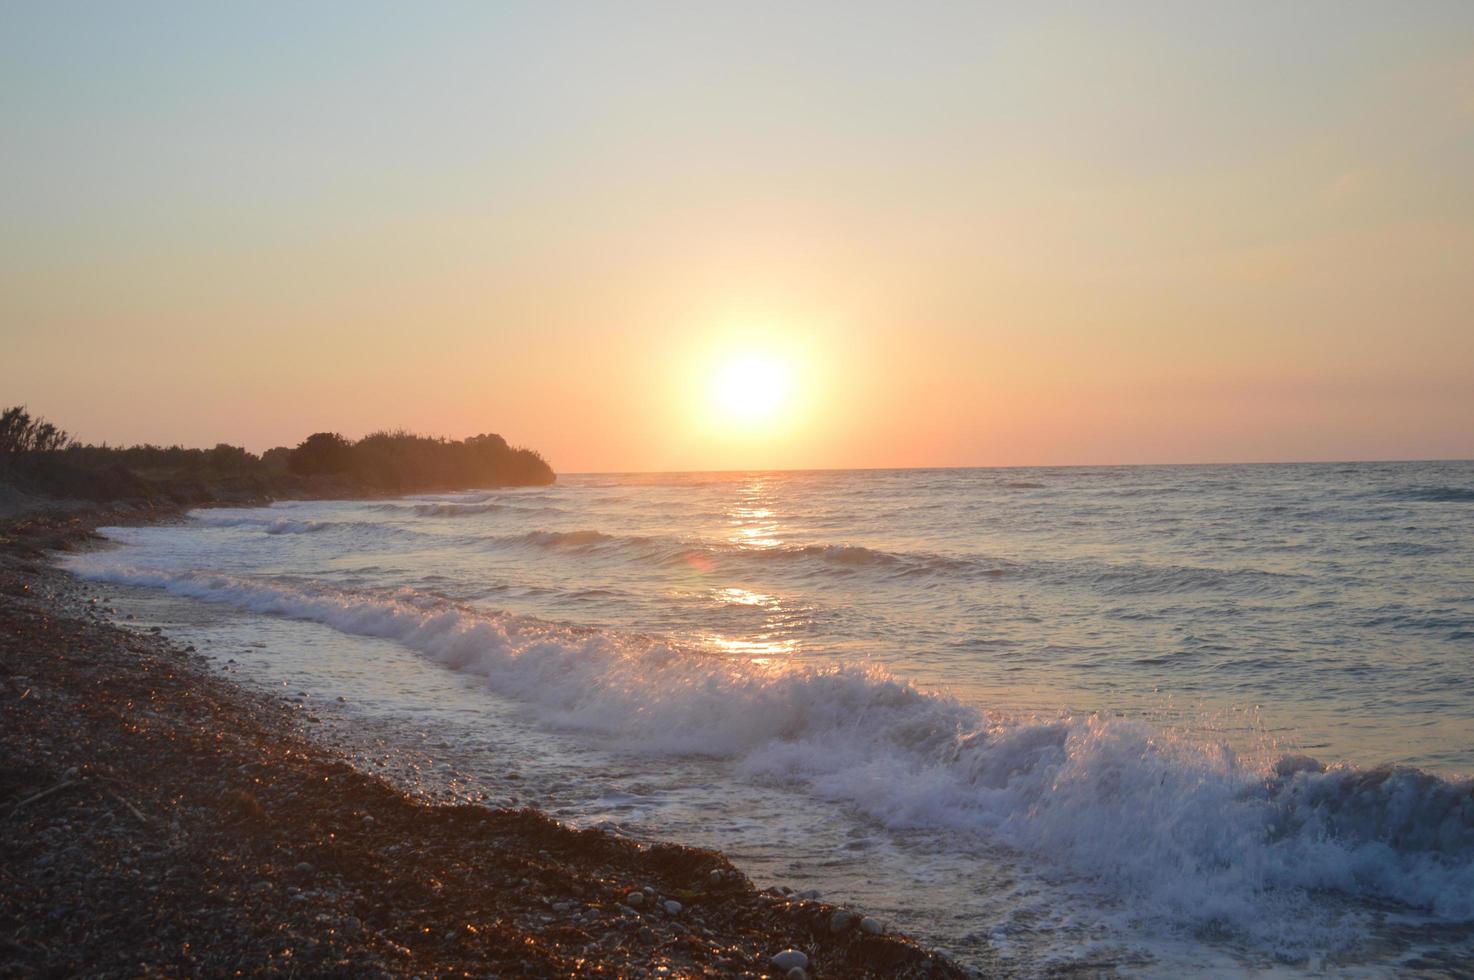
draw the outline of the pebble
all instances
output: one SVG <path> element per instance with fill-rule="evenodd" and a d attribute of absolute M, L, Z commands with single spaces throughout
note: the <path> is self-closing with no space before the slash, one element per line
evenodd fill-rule
<path fill-rule="evenodd" d="M 844 931 L 852 925 L 856 917 L 855 913 L 843 909 L 835 911 L 830 917 L 829 922 L 829 928 L 831 932 L 838 933 Z"/>
<path fill-rule="evenodd" d="M 710 885 L 719 885 L 723 880 L 723 874 L 721 870 L 714 870 L 709 873 L 708 880 Z"/>
<path fill-rule="evenodd" d="M 873 917 L 867 916 L 860 921 L 860 927 L 863 932 L 874 935 L 881 935 L 884 931 L 884 925 L 877 919 Z"/>
<path fill-rule="evenodd" d="M 774 955 L 770 961 L 773 967 L 786 973 L 795 969 L 802 971 L 808 964 L 808 958 L 806 954 L 796 949 L 786 949 Z"/>
<path fill-rule="evenodd" d="M 628 905 L 632 907 L 637 908 L 643 905 L 645 901 L 645 894 L 640 891 L 631 891 L 625 896 L 625 900 Z"/>
<path fill-rule="evenodd" d="M 795 967 L 786 973 L 786 980 L 808 980 L 808 975 L 804 969 Z"/>
<path fill-rule="evenodd" d="M 299 863 L 295 867 L 296 871 L 303 874 L 312 874 L 315 869 L 310 863 L 304 861 Z"/>
<path fill-rule="evenodd" d="M 664 903 L 664 910 L 671 916 L 677 915 L 681 912 L 683 907 L 679 901 L 669 900 Z"/>

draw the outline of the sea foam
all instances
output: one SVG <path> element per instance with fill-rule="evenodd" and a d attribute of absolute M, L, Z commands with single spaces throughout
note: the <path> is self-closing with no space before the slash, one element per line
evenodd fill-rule
<path fill-rule="evenodd" d="M 1397 902 L 1448 920 L 1474 920 L 1474 781 L 1442 779 L 1413 769 L 1325 768 L 1313 760 L 1290 756 L 1269 767 L 1244 764 L 1227 745 L 1182 736 L 1137 721 L 1088 715 L 1019 719 L 919 688 L 871 666 L 849 665 L 762 667 L 642 636 L 564 626 L 461 606 L 413 591 L 348 591 L 254 577 L 138 568 L 103 553 L 67 557 L 68 568 L 88 579 L 164 589 L 174 594 L 322 624 L 348 634 L 390 638 L 451 669 L 479 676 L 494 690 L 527 703 L 551 727 L 592 732 L 629 750 L 724 759 L 746 778 L 786 785 L 847 806 L 889 827 L 949 830 L 1045 857 L 1063 869 L 1101 879 L 1174 918 L 1255 932 L 1266 926 L 1266 901 L 1327 890 L 1358 898 Z"/>
<path fill-rule="evenodd" d="M 279 517 L 263 516 L 258 512 L 246 514 L 224 510 L 218 511 L 193 511 L 191 517 L 203 525 L 218 528 L 244 528 L 258 530 L 268 534 L 295 534 L 312 533 L 329 529 L 338 522 L 328 521 L 305 521 Z"/>

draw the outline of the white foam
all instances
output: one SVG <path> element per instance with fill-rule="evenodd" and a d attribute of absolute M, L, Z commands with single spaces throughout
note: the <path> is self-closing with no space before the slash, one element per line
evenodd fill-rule
<path fill-rule="evenodd" d="M 256 529 L 272 535 L 312 533 L 332 527 L 337 522 L 325 521 L 305 521 L 279 517 L 263 516 L 259 510 L 245 513 L 222 509 L 195 511 L 189 515 L 197 522 L 206 526 L 220 528 L 241 528 Z"/>
<path fill-rule="evenodd" d="M 1225 745 L 1188 739 L 1138 722 L 1090 715 L 1018 720 L 915 687 L 874 668 L 845 665 L 764 668 L 644 638 L 480 612 L 407 590 L 390 593 L 356 592 L 205 572 L 173 572 L 134 567 L 107 553 L 65 558 L 73 572 L 90 579 L 167 589 L 170 593 L 325 624 L 345 633 L 393 639 L 451 669 L 481 676 L 492 688 L 537 707 L 547 725 L 598 733 L 605 740 L 648 753 L 694 754 L 728 760 L 747 778 L 781 782 L 848 805 L 893 828 L 951 829 L 1045 856 L 1062 868 L 1100 878 L 1128 892 L 1139 905 L 1188 923 L 1215 923 L 1260 939 L 1292 928 L 1275 908 L 1325 888 L 1358 898 L 1397 901 L 1448 920 L 1474 920 L 1474 783 L 1443 780 L 1414 770 L 1323 769 L 1308 760 L 1286 759 L 1277 767 L 1246 766 Z"/>

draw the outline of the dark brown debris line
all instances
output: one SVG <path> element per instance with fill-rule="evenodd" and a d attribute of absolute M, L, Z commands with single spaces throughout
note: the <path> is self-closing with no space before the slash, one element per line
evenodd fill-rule
<path fill-rule="evenodd" d="M 758 892 L 716 852 L 671 845 L 646 846 L 601 832 L 571 830 L 534 811 L 426 805 L 311 743 L 284 707 L 200 670 L 200 658 L 159 638 L 110 626 L 81 612 L 82 593 L 73 579 L 10 552 L 0 566 L 0 863 L 0 976 L 130 975 L 479 976 L 778 976 L 770 957 L 789 946 L 806 953 L 811 977 L 954 977 L 962 971 L 901 936 L 867 934 L 852 922 L 835 931 L 832 906 Z"/>

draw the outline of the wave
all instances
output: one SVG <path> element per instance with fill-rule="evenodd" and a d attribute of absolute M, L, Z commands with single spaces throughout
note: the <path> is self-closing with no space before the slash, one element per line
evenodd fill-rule
<path fill-rule="evenodd" d="M 1007 575 L 1088 587 L 1107 596 L 1168 595 L 1206 591 L 1245 596 L 1277 594 L 1300 580 L 1294 575 L 1253 568 L 1221 569 L 1187 566 L 1087 561 L 1051 561 L 1023 564 L 995 557 L 976 555 L 956 556 L 927 552 L 896 552 L 843 543 L 753 547 L 725 542 L 694 542 L 671 538 L 614 534 L 588 529 L 572 531 L 537 530 L 518 535 L 486 539 L 495 545 L 569 551 L 586 554 L 597 551 L 620 554 L 628 559 L 666 564 L 743 563 L 809 566 L 813 570 L 845 575 L 867 572 L 897 578 L 952 576 L 968 580 L 992 579 Z"/>
<path fill-rule="evenodd" d="M 1206 591 L 1248 596 L 1275 594 L 1294 582 L 1297 576 L 1251 568 L 1228 569 L 1087 561 L 1050 561 L 1022 564 L 991 556 L 889 551 L 848 543 L 783 544 L 760 548 L 724 541 L 693 541 L 681 538 L 612 534 L 594 529 L 560 530 L 537 529 L 513 535 L 465 538 L 465 543 L 496 547 L 533 548 L 582 554 L 607 553 L 642 562 L 670 565 L 717 563 L 806 566 L 811 570 L 843 575 L 869 573 L 893 578 L 946 577 L 979 580 L 1011 575 L 1085 586 L 1108 596 L 1167 595 Z M 268 510 L 228 511 L 195 511 L 196 520 L 214 527 L 253 527 L 270 534 L 300 534 L 345 527 L 394 529 L 381 524 L 346 521 L 304 521 L 272 516 Z M 554 507 L 528 506 L 481 499 L 473 503 L 450 502 L 382 503 L 371 506 L 377 513 L 456 518 L 506 510 L 534 513 L 559 510 Z"/>
<path fill-rule="evenodd" d="M 1193 566 L 1067 562 L 1054 567 L 1058 575 L 1082 583 L 1107 596 L 1168 595 L 1205 591 L 1245 596 L 1275 594 L 1297 581 L 1299 576 L 1253 568 L 1219 569 Z"/>
<path fill-rule="evenodd" d="M 1003 574 L 1003 564 L 927 553 L 896 553 L 845 544 L 782 545 L 770 547 L 752 547 L 720 542 L 692 542 L 671 538 L 631 535 L 615 535 L 595 530 L 554 531 L 539 529 L 519 535 L 488 539 L 496 544 L 585 552 L 600 548 L 626 552 L 630 557 L 670 564 L 716 561 L 769 563 L 808 562 L 844 572 L 867 568 L 909 575 L 978 572 L 989 575 Z"/>
<path fill-rule="evenodd" d="M 584 550 L 592 546 L 611 543 L 642 544 L 652 540 L 647 538 L 631 537 L 622 538 L 594 530 L 558 531 L 536 530 L 513 538 L 514 542 L 552 548 Z"/>
<path fill-rule="evenodd" d="M 255 528 L 272 535 L 313 533 L 337 526 L 343 522 L 323 521 L 307 521 L 253 514 L 244 515 L 227 512 L 196 511 L 190 515 L 197 523 L 216 528 Z"/>
<path fill-rule="evenodd" d="M 564 509 L 550 505 L 536 505 L 532 506 L 486 499 L 482 499 L 472 502 L 457 502 L 451 501 L 408 503 L 388 503 L 375 505 L 372 510 L 383 513 L 438 518 L 458 518 L 498 512 L 512 512 L 534 515 L 553 515 L 567 513 Z"/>
<path fill-rule="evenodd" d="M 403 504 L 390 503 L 377 505 L 373 508 L 377 512 L 396 514 L 406 514 L 424 517 L 461 517 L 496 512 L 505 509 L 502 504 L 484 501 L 473 503 L 460 503 L 450 502 Z"/>
<path fill-rule="evenodd" d="M 323 624 L 348 634 L 390 638 L 452 670 L 478 676 L 493 689 L 536 707 L 546 725 L 589 732 L 631 750 L 721 758 L 750 779 L 784 784 L 846 805 L 890 827 L 955 831 L 1041 855 L 1074 871 L 1112 882 L 1158 912 L 1247 933 L 1278 928 L 1277 907 L 1325 890 L 1380 902 L 1394 902 L 1450 920 L 1474 920 L 1474 780 L 1447 780 L 1413 769 L 1328 768 L 1305 757 L 1284 757 L 1268 768 L 1243 763 L 1228 747 L 1126 719 L 1073 715 L 1042 719 L 1009 718 L 911 685 L 871 666 L 793 666 L 773 671 L 647 638 L 470 610 L 408 589 L 382 594 L 202 572 L 170 572 L 132 567 L 100 554 L 67 556 L 65 564 L 84 578 L 164 589 L 175 594 Z"/>
<path fill-rule="evenodd" d="M 843 567 L 870 567 L 907 575 L 923 575 L 978 572 L 989 575 L 1003 574 L 1002 562 L 980 562 L 976 560 L 922 552 L 902 553 L 885 551 L 856 545 L 836 544 L 815 544 L 767 549 L 735 549 L 739 554 L 761 561 L 789 561 L 797 559 L 817 559 L 824 563 Z"/>
<path fill-rule="evenodd" d="M 1420 486 L 1387 491 L 1384 495 L 1387 499 L 1422 502 L 1451 502 L 1474 503 L 1474 488 L 1454 486 Z"/>

